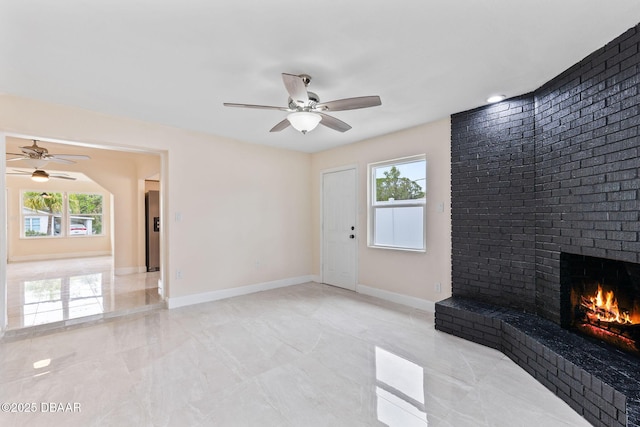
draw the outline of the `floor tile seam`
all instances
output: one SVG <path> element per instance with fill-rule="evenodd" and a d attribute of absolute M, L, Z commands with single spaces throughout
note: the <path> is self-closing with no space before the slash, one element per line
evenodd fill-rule
<path fill-rule="evenodd" d="M 235 365 L 229 365 L 229 361 L 224 358 L 220 358 L 216 357 L 216 361 L 221 364 L 227 369 L 232 372 L 239 377 L 244 379 L 243 374 L 237 370 Z M 197 344 L 201 346 L 214 357 L 216 356 L 215 352 L 210 349 L 209 345 L 201 340 L 200 337 L 194 336 L 190 336 Z M 229 353 L 229 351 L 222 346 L 216 343 L 214 343 L 216 350 L 222 352 L 224 356 L 232 361 L 237 361 L 235 357 Z"/>
<path fill-rule="evenodd" d="M 25 373 L 25 374 L 20 375 L 12 378 L 8 378 L 5 380 L 0 379 L 0 385 L 4 388 L 9 385 L 13 383 L 18 383 L 18 385 L 22 386 L 21 382 L 28 381 L 32 378 L 32 375 L 29 375 Z"/>
<path fill-rule="evenodd" d="M 27 339 L 36 339 L 41 337 L 83 328 L 90 328 L 95 326 L 124 321 L 135 321 L 165 307 L 156 307 L 148 309 L 147 306 L 141 306 L 139 311 L 135 311 L 130 313 L 109 312 L 96 315 L 85 316 L 78 318 L 59 321 L 26 327 L 6 329 L 8 332 L 17 332 L 8 337 L 5 333 L 0 339 L 0 343 L 5 340 L 9 339 L 9 342 Z M 92 318 L 85 321 L 80 321 L 83 317 Z M 39 326 L 44 328 L 41 330 L 37 330 Z M 20 330 L 27 330 L 21 334 Z M 99 319 L 93 318 L 100 315 Z"/>
<path fill-rule="evenodd" d="M 273 369 L 263 372 L 256 376 L 256 379 L 268 403 L 291 425 L 297 425 L 294 420 L 287 416 L 287 414 L 278 408 L 272 398 L 272 394 L 268 393 L 264 390 L 263 381 L 266 381 L 263 377 L 272 372 Z M 326 395 L 330 392 L 325 392 L 323 387 L 318 386 L 309 374 L 305 371 L 294 365 L 293 362 L 289 362 L 276 368 L 284 369 L 285 365 L 291 365 L 307 378 L 309 384 L 311 384 L 314 391 L 320 390 L 321 391 L 320 395 Z M 339 404 L 338 409 L 340 413 L 349 414 L 353 414 L 351 408 Z M 344 378 L 350 382 L 352 382 L 348 378 Z"/>
<path fill-rule="evenodd" d="M 423 420 L 414 414 L 398 405 L 394 402 L 376 393 L 376 397 L 379 399 L 383 399 L 384 400 L 398 409 L 409 415 L 417 420 L 421 421 L 421 422 L 425 423 L 425 427 L 428 426 L 428 419 L 427 421 Z M 425 414 L 425 418 L 429 415 L 426 411 L 422 411 L 418 408 L 414 408 L 417 410 Z"/>
<path fill-rule="evenodd" d="M 492 373 L 498 371 L 499 365 L 505 358 L 508 359 L 508 357 L 498 350 L 493 349 L 488 347 L 482 346 L 483 351 L 490 350 L 494 350 L 494 355 L 500 357 L 491 360 L 490 369 L 489 369 L 475 377 L 479 383 L 485 379 L 491 377 Z M 463 357 L 468 366 L 471 368 L 471 366 L 468 362 L 468 359 L 465 352 L 461 352 L 464 353 Z"/>
<path fill-rule="evenodd" d="M 234 356 L 231 351 L 224 346 L 219 344 L 216 344 L 218 351 L 222 352 L 224 357 L 215 359 L 220 363 L 227 369 L 243 381 L 252 379 L 253 378 L 280 366 L 280 365 L 262 372 L 256 375 L 248 374 L 242 369 L 243 363 Z M 208 349 L 207 345 L 203 343 L 195 337 L 199 344 Z"/>
<path fill-rule="evenodd" d="M 348 331 L 343 330 L 335 327 L 331 324 L 320 321 L 320 322 L 323 326 L 323 327 L 331 329 L 331 332 L 349 337 L 357 340 L 369 345 L 375 345 L 375 344 L 365 339 L 359 335 L 357 335 Z M 364 330 L 369 330 L 368 328 Z"/>
<path fill-rule="evenodd" d="M 259 380 L 258 376 L 255 377 L 250 380 L 255 383 L 259 390 L 260 394 L 264 397 L 264 401 L 283 419 L 287 421 L 289 427 L 297 425 L 291 421 L 279 407 L 279 406 L 274 403 L 270 393 L 267 392 L 264 387 L 263 382 Z M 278 426 L 281 427 L 288 427 L 286 426 Z"/>

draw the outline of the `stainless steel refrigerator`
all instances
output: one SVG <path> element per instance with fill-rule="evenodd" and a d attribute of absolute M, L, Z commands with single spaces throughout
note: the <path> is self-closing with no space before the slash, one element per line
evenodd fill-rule
<path fill-rule="evenodd" d="M 159 195 L 159 191 L 149 191 L 145 193 L 145 207 L 146 229 L 146 266 L 148 272 L 154 271 L 158 271 L 160 267 L 160 216 Z"/>

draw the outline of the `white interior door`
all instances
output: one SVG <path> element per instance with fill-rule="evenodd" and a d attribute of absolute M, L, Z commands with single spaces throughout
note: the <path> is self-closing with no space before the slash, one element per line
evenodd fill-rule
<path fill-rule="evenodd" d="M 323 173 L 322 188 L 322 283 L 333 285 L 352 290 L 356 288 L 357 231 L 356 226 L 356 169 L 348 169 L 339 171 Z"/>

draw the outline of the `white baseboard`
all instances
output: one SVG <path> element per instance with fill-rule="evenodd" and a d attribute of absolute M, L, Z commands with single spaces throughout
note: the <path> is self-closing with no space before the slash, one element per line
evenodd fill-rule
<path fill-rule="evenodd" d="M 430 312 L 435 312 L 435 302 L 405 295 L 375 288 L 360 284 L 356 284 L 356 292 L 396 303 Z"/>
<path fill-rule="evenodd" d="M 310 275 L 311 281 L 318 283 L 321 283 L 321 276 L 319 275 Z"/>
<path fill-rule="evenodd" d="M 313 281 L 313 276 L 308 275 L 255 284 L 244 286 L 208 292 L 177 297 L 171 297 L 167 298 L 167 307 L 170 309 L 207 302 L 219 300 L 259 292 L 284 287 L 301 284 Z"/>
<path fill-rule="evenodd" d="M 67 253 L 43 254 L 36 255 L 14 256 L 8 257 L 8 262 L 22 262 L 31 261 L 54 260 L 60 259 L 83 258 L 89 257 L 110 256 L 113 254 L 109 251 L 88 251 L 90 252 Z"/>

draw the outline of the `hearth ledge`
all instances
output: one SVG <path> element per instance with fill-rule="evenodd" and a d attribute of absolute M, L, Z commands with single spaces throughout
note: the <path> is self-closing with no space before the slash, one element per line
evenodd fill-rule
<path fill-rule="evenodd" d="M 463 297 L 452 297 L 435 304 L 435 325 L 436 329 L 501 351 L 595 426 L 640 427 L 640 359 L 573 333 L 550 321 L 533 314 L 493 305 Z"/>

